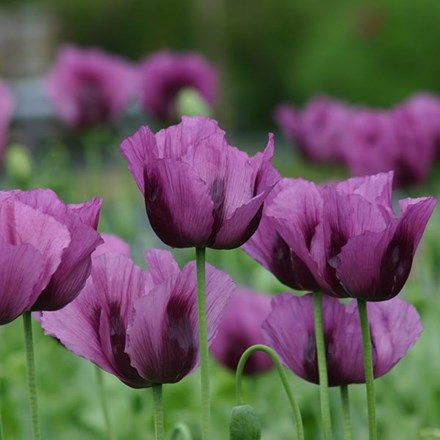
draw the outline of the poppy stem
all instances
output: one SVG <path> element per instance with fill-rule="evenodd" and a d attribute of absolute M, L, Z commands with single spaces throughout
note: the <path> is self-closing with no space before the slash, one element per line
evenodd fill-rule
<path fill-rule="evenodd" d="M 362 335 L 364 359 L 364 366 L 366 385 L 369 431 L 369 440 L 377 440 L 377 428 L 375 408 L 375 402 L 374 379 L 372 355 L 372 347 L 368 315 L 367 306 L 367 302 L 364 300 L 357 299 Z"/>
<path fill-rule="evenodd" d="M 210 395 L 209 372 L 209 359 L 208 340 L 207 329 L 206 306 L 205 279 L 205 264 L 206 252 L 205 248 L 196 248 L 197 280 L 198 317 L 199 327 L 199 339 L 201 371 L 201 397 L 202 429 L 202 440 L 209 440 L 210 422 Z"/>
<path fill-rule="evenodd" d="M 184 424 L 180 423 L 175 426 L 171 436 L 171 440 L 175 440 L 179 439 L 186 440 L 192 440 L 192 436 L 190 431 L 188 427 Z"/>
<path fill-rule="evenodd" d="M 40 431 L 38 413 L 38 407 L 37 392 L 35 376 L 35 366 L 32 331 L 32 319 L 31 312 L 25 312 L 23 315 L 23 324 L 25 344 L 27 367 L 28 385 L 30 404 L 32 422 L 33 440 L 40 440 Z"/>
<path fill-rule="evenodd" d="M 287 395 L 293 414 L 296 426 L 298 438 L 300 440 L 304 440 L 304 432 L 302 418 L 300 408 L 295 398 L 287 377 L 286 372 L 276 352 L 271 348 L 265 345 L 258 344 L 248 348 L 242 355 L 238 364 L 236 372 L 236 395 L 237 405 L 241 405 L 244 404 L 241 391 L 242 387 L 242 379 L 245 366 L 248 359 L 255 352 L 260 351 L 266 353 L 272 360 L 276 367 L 283 386 Z"/>
<path fill-rule="evenodd" d="M 155 440 L 165 440 L 164 429 L 164 415 L 163 406 L 162 385 L 158 384 L 152 386 L 153 396 L 154 415 L 155 435 Z"/>
<path fill-rule="evenodd" d="M 96 376 L 97 374 L 97 380 L 98 390 L 102 411 L 107 432 L 108 440 L 113 440 L 115 437 L 111 425 L 106 395 L 104 383 L 104 375 L 102 370 L 97 366 L 95 366 Z"/>
<path fill-rule="evenodd" d="M 325 341 L 323 323 L 322 300 L 322 294 L 319 292 L 313 292 L 314 313 L 315 335 L 318 363 L 320 393 L 321 415 L 323 426 L 325 440 L 332 440 L 332 429 L 330 407 L 329 399 L 328 382 Z"/>
<path fill-rule="evenodd" d="M 348 385 L 341 385 L 340 387 L 342 407 L 343 418 L 344 434 L 344 440 L 351 440 L 352 436 L 351 435 L 351 424 L 350 417 L 349 396 Z"/>

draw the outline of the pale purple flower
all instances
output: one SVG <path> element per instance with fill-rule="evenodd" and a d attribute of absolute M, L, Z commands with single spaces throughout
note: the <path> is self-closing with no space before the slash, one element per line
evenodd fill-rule
<path fill-rule="evenodd" d="M 255 292 L 247 288 L 239 288 L 229 302 L 226 308 L 216 337 L 211 347 L 211 352 L 214 358 L 224 366 L 230 370 L 235 371 L 239 361 L 245 350 L 251 346 L 257 344 L 264 344 L 265 340 L 261 328 L 262 324 L 268 316 L 271 310 L 271 296 L 264 294 Z M 251 355 L 246 364 L 244 371 L 245 374 L 250 375 L 261 373 L 273 368 L 273 363 L 265 353 L 258 352 Z"/>
<path fill-rule="evenodd" d="M 107 233 L 102 233 L 101 236 L 103 243 L 99 245 L 93 253 L 92 257 L 96 258 L 102 255 L 113 253 L 121 254 L 126 256 L 130 256 L 131 252 L 130 245 L 125 241 L 116 235 Z"/>
<path fill-rule="evenodd" d="M 299 298 L 288 293 L 272 298 L 272 311 L 263 326 L 263 330 L 266 335 L 268 344 L 277 351 L 286 367 L 302 378 L 315 384 L 319 383 L 313 309 L 313 299 L 311 293 Z M 362 341 L 357 305 L 355 300 L 348 304 L 342 304 L 339 299 L 323 296 L 323 318 L 329 386 L 338 386 L 365 382 Z M 371 335 L 374 377 L 378 378 L 390 371 L 416 342 L 422 331 L 420 318 L 415 308 L 401 299 L 396 298 L 378 303 L 367 303 Z"/>
<path fill-rule="evenodd" d="M 0 324 L 6 324 L 26 311 L 56 310 L 62 308 L 78 295 L 90 273 L 91 254 L 102 241 L 96 230 L 101 203 L 101 199 L 93 199 L 86 203 L 75 205 L 65 205 L 51 190 L 38 189 L 29 191 L 0 191 L 0 256 L 2 260 L 0 282 Z"/>
<path fill-rule="evenodd" d="M 341 161 L 343 156 L 342 151 L 346 124 L 352 113 L 351 109 L 343 103 L 324 96 L 317 96 L 308 102 L 306 106 L 301 111 L 297 111 L 292 107 L 284 105 L 279 107 L 276 112 L 276 120 L 289 140 L 295 140 L 298 144 L 303 154 L 312 161 L 322 162 Z"/>
<path fill-rule="evenodd" d="M 176 110 L 176 99 L 180 91 L 187 88 L 191 88 L 198 92 L 203 99 L 210 105 L 214 104 L 217 95 L 218 75 L 216 70 L 205 58 L 198 54 L 190 52 L 184 53 L 177 53 L 165 50 L 154 54 L 145 59 L 141 65 L 140 72 L 141 99 L 144 110 L 159 119 L 168 121 L 175 120 L 178 116 Z"/>
<path fill-rule="evenodd" d="M 89 360 L 133 388 L 144 388 L 158 384 L 178 382 L 195 369 L 199 362 L 196 278 L 195 262 L 188 263 L 181 272 L 171 254 L 166 251 L 152 250 L 147 253 L 149 273 L 136 266 L 127 256 L 115 253 L 104 254 L 93 259 L 92 273 L 84 289 L 76 300 L 58 312 L 42 312 L 41 323 L 47 335 L 55 337 L 72 352 Z M 217 330 L 223 310 L 235 287 L 228 276 L 208 265 L 206 275 L 208 337 L 211 342 Z"/>
<path fill-rule="evenodd" d="M 123 59 L 96 49 L 82 49 L 71 46 L 66 46 L 61 49 L 55 64 L 47 78 L 49 91 L 59 117 L 67 124 L 76 127 L 85 127 L 98 124 L 113 122 L 120 118 L 122 114 L 134 97 L 137 84 L 137 75 L 134 67 L 128 62 Z"/>
<path fill-rule="evenodd" d="M 260 220 L 264 201 L 279 177 L 270 162 L 274 149 L 273 135 L 269 135 L 269 141 L 264 152 L 251 157 L 228 143 L 224 131 L 220 129 L 216 121 L 203 117 L 184 117 L 179 125 L 172 126 L 155 134 L 147 127 L 143 127 L 122 143 L 121 150 L 128 162 L 130 170 L 145 200 L 147 213 L 153 229 L 163 242 L 172 247 L 207 247 L 221 249 L 227 249 L 239 247 L 250 238 L 257 228 Z"/>
<path fill-rule="evenodd" d="M 266 204 L 258 230 L 244 247 L 249 254 L 268 269 L 283 283 L 297 290 L 321 290 L 334 296 L 359 298 L 371 301 L 383 301 L 393 297 L 399 293 L 408 278 L 416 250 L 436 203 L 436 198 L 430 197 L 412 199 L 408 198 L 400 201 L 400 216 L 394 214 L 391 201 L 392 187 L 392 172 L 378 175 L 351 179 L 322 187 L 301 179 L 284 179 L 275 188 Z"/>
<path fill-rule="evenodd" d="M 10 122 L 14 108 L 14 100 L 12 95 L 5 83 L 0 79 L 0 158 L 2 157 L 7 143 L 8 130 Z"/>

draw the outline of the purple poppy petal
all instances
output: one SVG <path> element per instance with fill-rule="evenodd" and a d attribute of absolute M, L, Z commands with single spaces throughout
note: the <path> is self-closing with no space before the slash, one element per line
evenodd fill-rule
<path fill-rule="evenodd" d="M 44 269 L 44 261 L 42 256 L 31 244 L 15 245 L 9 244 L 0 237 L 0 283 L 1 287 L 0 298 L 0 325 L 6 324 L 12 321 L 31 307 L 40 292 L 34 288 L 39 282 L 41 273 Z"/>
<path fill-rule="evenodd" d="M 57 339 L 69 350 L 75 354 L 84 358 L 94 363 L 106 371 L 112 374 L 117 374 L 111 363 L 102 349 L 99 331 L 102 311 L 101 309 L 100 298 L 92 281 L 90 278 L 81 293 L 77 298 L 62 309 L 54 312 L 40 312 L 40 322 L 44 330 L 46 335 L 51 336 Z"/>
<path fill-rule="evenodd" d="M 288 104 L 281 104 L 275 109 L 274 116 L 276 122 L 289 142 L 298 141 L 301 137 L 301 127 L 300 118 L 298 113 L 294 107 Z"/>
<path fill-rule="evenodd" d="M 372 341 L 375 355 L 374 364 L 374 373 L 375 377 L 379 377 L 391 370 L 415 343 L 423 330 L 421 320 L 415 308 L 400 298 L 394 298 L 394 299 L 377 303 L 369 303 L 368 307 Z"/>
<path fill-rule="evenodd" d="M 252 345 L 266 343 L 260 327 L 271 311 L 271 296 L 257 293 L 245 288 L 240 288 L 231 298 L 225 310 L 217 335 L 212 344 L 211 348 L 211 352 L 215 359 L 234 372 L 244 351 Z M 245 374 L 253 374 L 265 372 L 273 367 L 273 363 L 265 353 L 255 353 L 249 359 L 244 370 Z"/>
<path fill-rule="evenodd" d="M 316 290 L 321 286 L 326 286 L 319 269 L 324 264 L 317 257 L 323 258 L 316 251 L 316 236 L 317 228 L 321 221 L 323 204 L 319 188 L 314 184 L 301 179 L 285 179 L 277 185 L 278 193 L 266 210 L 266 214 L 277 232 L 288 246 L 291 252 L 291 261 L 294 281 L 291 287 L 302 290 Z"/>
<path fill-rule="evenodd" d="M 122 153 L 128 163 L 128 167 L 140 191 L 144 193 L 145 184 L 144 177 L 145 167 L 148 161 L 149 155 L 153 155 L 157 148 L 155 135 L 147 126 L 143 126 L 134 134 L 123 141 L 120 147 Z"/>
<path fill-rule="evenodd" d="M 206 186 L 203 181 L 199 179 L 188 165 L 180 161 L 171 159 L 158 159 L 145 172 L 145 200 L 147 212 L 152 228 L 163 242 L 172 247 L 186 247 L 205 246 L 211 234 L 213 223 L 213 203 Z"/>
<path fill-rule="evenodd" d="M 24 244 L 31 244 L 41 255 L 44 262 L 39 281 L 35 286 L 35 290 L 40 294 L 41 290 L 45 288 L 61 263 L 63 254 L 69 245 L 71 238 L 68 229 L 54 218 L 28 206 L 18 201 L 13 197 L 3 201 L 0 206 L 0 234 L 4 240 L 11 244 L 19 245 Z"/>
<path fill-rule="evenodd" d="M 128 257 L 131 253 L 130 245 L 119 237 L 113 234 L 104 233 L 100 235 L 103 240 L 103 243 L 99 245 L 93 253 L 92 256 L 94 258 L 110 253 L 115 253 L 124 255 Z"/>
<path fill-rule="evenodd" d="M 165 282 L 169 279 L 178 276 L 180 272 L 179 268 L 171 253 L 169 251 L 154 249 L 149 249 L 146 254 L 146 258 L 149 270 L 154 284 L 160 284 Z"/>
<path fill-rule="evenodd" d="M 98 226 L 99 222 L 100 211 L 102 206 L 102 199 L 97 197 L 96 197 L 86 202 L 77 204 L 67 204 L 68 208 L 76 214 L 82 222 L 90 226 L 96 230 Z"/>

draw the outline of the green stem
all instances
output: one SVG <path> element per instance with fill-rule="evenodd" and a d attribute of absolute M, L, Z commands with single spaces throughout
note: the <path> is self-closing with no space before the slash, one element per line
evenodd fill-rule
<path fill-rule="evenodd" d="M 358 299 L 358 306 L 363 344 L 364 362 L 364 366 L 366 385 L 369 431 L 369 440 L 377 440 L 377 429 L 375 407 L 374 375 L 373 371 L 372 350 L 371 338 L 368 318 L 367 301 Z"/>
<path fill-rule="evenodd" d="M 325 440 L 332 440 L 332 430 L 330 409 L 328 385 L 328 379 L 326 355 L 323 322 L 322 299 L 322 294 L 318 292 L 313 292 L 314 312 L 315 334 L 318 363 L 319 376 L 320 396 L 321 414 L 324 432 L 324 436 Z"/>
<path fill-rule="evenodd" d="M 156 385 L 153 385 L 152 389 L 153 393 L 154 418 L 155 434 L 155 440 L 164 440 L 165 437 L 164 432 L 164 415 L 163 406 L 162 385 L 160 384 Z"/>
<path fill-rule="evenodd" d="M 210 395 L 209 372 L 209 361 L 208 340 L 207 329 L 206 306 L 205 279 L 205 248 L 196 248 L 197 276 L 197 286 L 199 334 L 200 359 L 201 367 L 201 397 L 202 431 L 202 440 L 209 440 L 210 426 Z"/>
<path fill-rule="evenodd" d="M 28 378 L 28 384 L 30 404 L 32 422 L 33 440 L 40 440 L 40 431 L 38 415 L 38 405 L 36 384 L 35 375 L 35 366 L 33 345 L 32 326 L 32 321 L 31 312 L 25 312 L 23 315 L 23 324 L 25 343 Z"/>
<path fill-rule="evenodd" d="M 351 426 L 350 415 L 349 398 L 348 385 L 341 385 L 340 387 L 342 407 L 343 418 L 344 434 L 344 440 L 351 440 Z"/>
<path fill-rule="evenodd" d="M 288 398 L 293 414 L 296 426 L 298 438 L 300 440 L 304 440 L 304 434 L 302 418 L 300 409 L 289 384 L 287 376 L 284 367 L 283 367 L 279 358 L 275 351 L 269 347 L 261 344 L 257 344 L 248 348 L 241 357 L 236 370 L 236 394 L 237 404 L 240 405 L 244 404 L 241 390 L 242 378 L 245 366 L 248 359 L 254 352 L 259 351 L 266 353 L 271 358 L 277 369 L 280 378 Z"/>
<path fill-rule="evenodd" d="M 180 423 L 175 426 L 171 436 L 171 440 L 192 440 L 192 436 L 190 431 L 188 427 L 184 424 Z"/>
<path fill-rule="evenodd" d="M 109 413 L 104 383 L 104 375 L 102 370 L 97 366 L 95 366 L 95 369 L 97 377 L 98 392 L 100 400 L 102 411 L 107 432 L 108 439 L 113 440 L 115 437 L 112 428 Z"/>

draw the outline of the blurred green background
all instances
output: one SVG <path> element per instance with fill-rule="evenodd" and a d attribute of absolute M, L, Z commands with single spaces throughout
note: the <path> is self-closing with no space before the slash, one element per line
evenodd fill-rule
<path fill-rule="evenodd" d="M 59 43 L 68 41 L 87 46 L 99 46 L 135 60 L 164 47 L 186 50 L 200 50 L 217 65 L 221 73 L 221 102 L 216 114 L 222 125 L 230 129 L 232 143 L 251 152 L 263 148 L 266 141 L 265 131 L 273 129 L 272 112 L 274 105 L 283 99 L 301 103 L 317 92 L 325 92 L 350 101 L 379 106 L 388 106 L 418 90 L 440 91 L 440 2 L 436 0 L 331 1 L 251 0 L 76 0 L 4 1 L 0 1 L 0 17 L 23 17 L 18 21 L 28 32 L 21 32 L 19 26 L 8 33 L 0 26 L 0 58 L 0 74 L 11 80 L 42 75 L 50 65 Z M 140 265 L 145 247 L 162 246 L 148 226 L 142 200 L 118 151 L 119 142 L 146 119 L 125 120 L 118 127 L 71 133 L 52 121 L 35 122 L 25 120 L 15 124 L 10 139 L 33 145 L 31 178 L 18 178 L 6 170 L 1 177 L 3 188 L 40 186 L 53 188 L 66 201 L 77 202 L 98 194 L 104 198 L 100 231 L 117 233 L 132 244 L 135 259 Z M 380 439 L 440 439 L 440 292 L 440 215 L 436 211 L 422 243 L 410 280 L 402 293 L 421 313 L 425 330 L 419 342 L 390 374 L 377 381 L 377 402 Z M 36 336 L 35 345 L 43 438 L 53 440 L 106 439 L 97 391 L 94 367 L 87 362 L 72 355 L 52 340 L 44 336 L 35 322 Z M 0 328 L 0 401 L 7 439 L 30 439 L 30 429 L 21 321 Z M 132 390 L 106 374 L 111 416 L 118 439 L 152 439 L 152 406 L 150 390 Z M 293 426 L 286 398 L 275 374 L 270 373 L 247 382 L 247 397 L 262 418 L 264 440 L 294 439 Z M 272 293 L 288 290 L 240 250 L 225 252 L 209 252 L 209 261 L 232 275 L 237 282 Z M 169 432 L 174 422 L 183 421 L 191 425 L 196 439 L 199 416 L 198 373 L 179 384 L 165 387 L 166 428 Z M 226 440 L 229 414 L 234 402 L 234 376 L 216 365 L 213 371 L 213 440 Z M 346 176 L 346 171 L 337 167 L 317 167 L 303 161 L 278 136 L 275 163 L 286 176 L 300 176 L 321 181 Z M 290 375 L 301 405 L 308 439 L 320 439 L 318 388 Z M 367 439 L 367 421 L 363 386 L 351 386 L 352 418 L 356 440 Z M 427 185 L 396 196 L 440 194 L 440 170 L 437 164 Z M 336 388 L 331 397 L 337 439 L 342 438 L 339 394 Z M 174 251 L 175 256 L 183 263 L 194 256 L 188 251 Z M 35 62 L 19 62 L 33 57 Z M 17 41 L 16 47 L 6 41 Z"/>
<path fill-rule="evenodd" d="M 133 0 L 45 0 L 33 1 L 1 0 L 2 9 L 19 11 L 27 17 L 29 30 L 33 15 L 37 21 L 45 20 L 44 30 L 36 30 L 32 45 L 46 32 L 50 51 L 40 48 L 40 73 L 49 65 L 59 42 L 70 41 L 86 46 L 95 45 L 135 60 L 164 47 L 180 50 L 199 50 L 217 65 L 222 77 L 220 116 L 229 127 L 248 128 L 266 128 L 272 124 L 271 116 L 274 105 L 283 99 L 303 103 L 314 93 L 325 92 L 347 100 L 377 106 L 388 106 L 418 90 L 440 91 L 440 59 L 438 52 L 440 37 L 440 2 L 436 0 L 369 0 L 363 1 L 341 0 Z M 11 57 L 18 55 L 16 49 L 8 58 L 0 59 L 0 76 Z"/>

